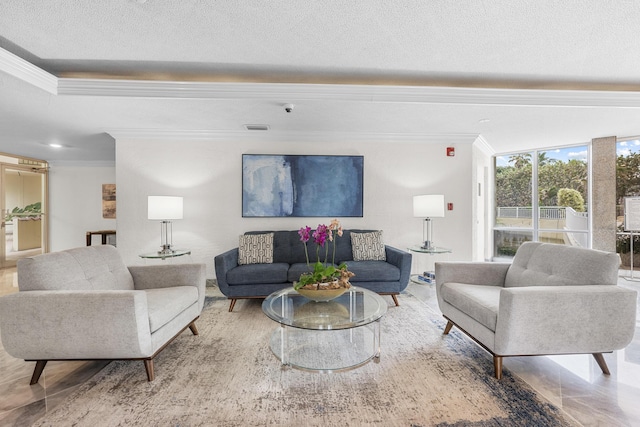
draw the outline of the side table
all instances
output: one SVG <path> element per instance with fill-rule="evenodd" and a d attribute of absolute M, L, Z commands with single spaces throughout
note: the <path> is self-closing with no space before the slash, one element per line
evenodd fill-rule
<path fill-rule="evenodd" d="M 142 254 L 138 256 L 144 259 L 159 259 L 163 260 L 167 259 L 171 259 L 187 255 L 191 256 L 191 250 L 181 249 L 177 249 L 170 253 L 162 253 L 154 252 Z"/>
<path fill-rule="evenodd" d="M 419 273 L 410 275 L 410 278 L 413 283 L 426 284 L 435 283 L 435 260 L 430 260 L 424 270 L 418 269 Z M 408 248 L 409 251 L 421 254 L 425 254 L 431 256 L 444 256 L 448 257 L 452 252 L 452 248 L 436 247 L 424 248 L 419 245 L 414 245 Z M 425 280 L 420 277 L 425 277 L 425 273 L 429 273 Z"/>
<path fill-rule="evenodd" d="M 92 236 L 95 235 L 101 235 L 101 244 L 103 245 L 107 244 L 109 240 L 109 236 L 115 236 L 116 234 L 116 230 L 100 230 L 98 231 L 87 231 L 86 234 L 86 246 L 91 246 L 92 244 Z"/>

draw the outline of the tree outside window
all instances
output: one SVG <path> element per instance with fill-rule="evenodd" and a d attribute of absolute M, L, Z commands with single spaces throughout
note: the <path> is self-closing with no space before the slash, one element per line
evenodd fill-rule
<path fill-rule="evenodd" d="M 524 241 L 530 240 L 588 247 L 588 181 L 587 146 L 577 146 L 500 156 L 496 158 L 495 192 L 496 196 L 496 219 L 494 236 L 495 250 L 494 255 L 500 257 L 511 257 Z M 533 188 L 537 188 L 537 201 L 532 196 Z"/>

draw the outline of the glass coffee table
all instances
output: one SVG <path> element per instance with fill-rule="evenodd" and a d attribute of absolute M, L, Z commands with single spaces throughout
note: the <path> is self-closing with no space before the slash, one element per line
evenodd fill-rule
<path fill-rule="evenodd" d="M 269 295 L 262 304 L 263 313 L 281 325 L 273 332 L 270 341 L 271 350 L 281 361 L 283 367 L 292 367 L 304 370 L 329 372 L 346 370 L 359 367 L 373 360 L 379 363 L 380 353 L 380 323 L 388 308 L 387 302 L 376 293 L 365 289 L 353 287 L 339 298 L 325 302 L 314 302 L 297 293 L 293 288 L 287 288 Z"/>

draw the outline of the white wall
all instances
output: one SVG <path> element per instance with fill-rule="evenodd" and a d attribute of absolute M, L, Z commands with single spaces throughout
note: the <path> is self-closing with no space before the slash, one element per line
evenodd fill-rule
<path fill-rule="evenodd" d="M 492 226 L 491 222 L 492 216 L 489 211 L 491 206 L 493 206 L 493 188 L 490 178 L 492 167 L 492 158 L 490 152 L 491 150 L 483 139 L 480 136 L 473 145 L 472 158 L 472 169 L 475 175 L 472 189 L 473 207 L 474 215 L 472 228 L 473 240 L 473 248 L 472 261 L 482 261 L 491 260 L 493 255 L 491 247 L 493 239 L 490 233 Z"/>
<path fill-rule="evenodd" d="M 184 196 L 184 219 L 173 223 L 173 242 L 175 247 L 192 249 L 191 261 L 207 263 L 207 277 L 214 278 L 213 256 L 237 246 L 239 235 L 248 230 L 296 230 L 305 225 L 315 226 L 332 218 L 241 218 L 241 154 L 327 154 L 364 156 L 364 218 L 340 218 L 345 228 L 367 228 L 384 230 L 385 243 L 403 249 L 422 240 L 422 219 L 412 217 L 412 196 L 422 194 L 445 194 L 446 202 L 454 203 L 454 210 L 445 212 L 447 217 L 434 219 L 434 240 L 437 245 L 451 247 L 454 251 L 450 259 L 472 260 L 472 229 L 473 219 L 472 206 L 475 172 L 472 168 L 472 148 L 470 143 L 396 142 L 329 142 L 325 143 L 269 142 L 238 142 L 228 143 L 211 140 L 152 140 L 119 138 L 116 143 L 118 219 L 117 225 L 118 247 L 127 264 L 143 264 L 138 254 L 158 250 L 160 242 L 159 222 L 147 220 L 147 195 Z M 446 146 L 456 146 L 456 157 L 446 157 Z"/>
<path fill-rule="evenodd" d="M 74 166 L 52 163 L 49 172 L 49 249 L 53 252 L 86 245 L 86 231 L 116 229 L 116 219 L 102 219 L 102 184 L 116 183 L 115 169 L 113 165 Z M 94 244 L 100 244 L 100 236 L 94 237 Z"/>

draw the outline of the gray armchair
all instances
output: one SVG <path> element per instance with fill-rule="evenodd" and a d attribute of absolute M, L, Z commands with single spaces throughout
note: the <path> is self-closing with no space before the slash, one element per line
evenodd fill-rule
<path fill-rule="evenodd" d="M 454 324 L 493 355 L 495 375 L 498 380 L 502 374 L 502 359 L 507 356 L 568 354 L 586 353 L 593 355 L 604 374 L 610 374 L 602 354 L 623 348 L 631 342 L 635 332 L 637 292 L 617 286 L 619 259 L 618 254 L 561 245 L 527 242 L 518 249 L 512 263 L 485 263 L 463 262 L 436 263 L 436 290 L 439 307 L 448 323 L 443 334 L 448 334 Z"/>
<path fill-rule="evenodd" d="M 131 359 L 144 361 L 148 381 L 154 380 L 153 358 L 180 333 L 188 327 L 194 335 L 199 334 L 195 325 L 203 307 L 206 281 L 204 264 L 161 265 L 125 267 L 115 247 L 106 245 L 80 248 L 22 259 L 17 263 L 19 292 L 0 298 L 0 334 L 5 350 L 14 357 L 37 362 L 30 383 L 36 384 L 48 360 L 66 360 Z"/>

